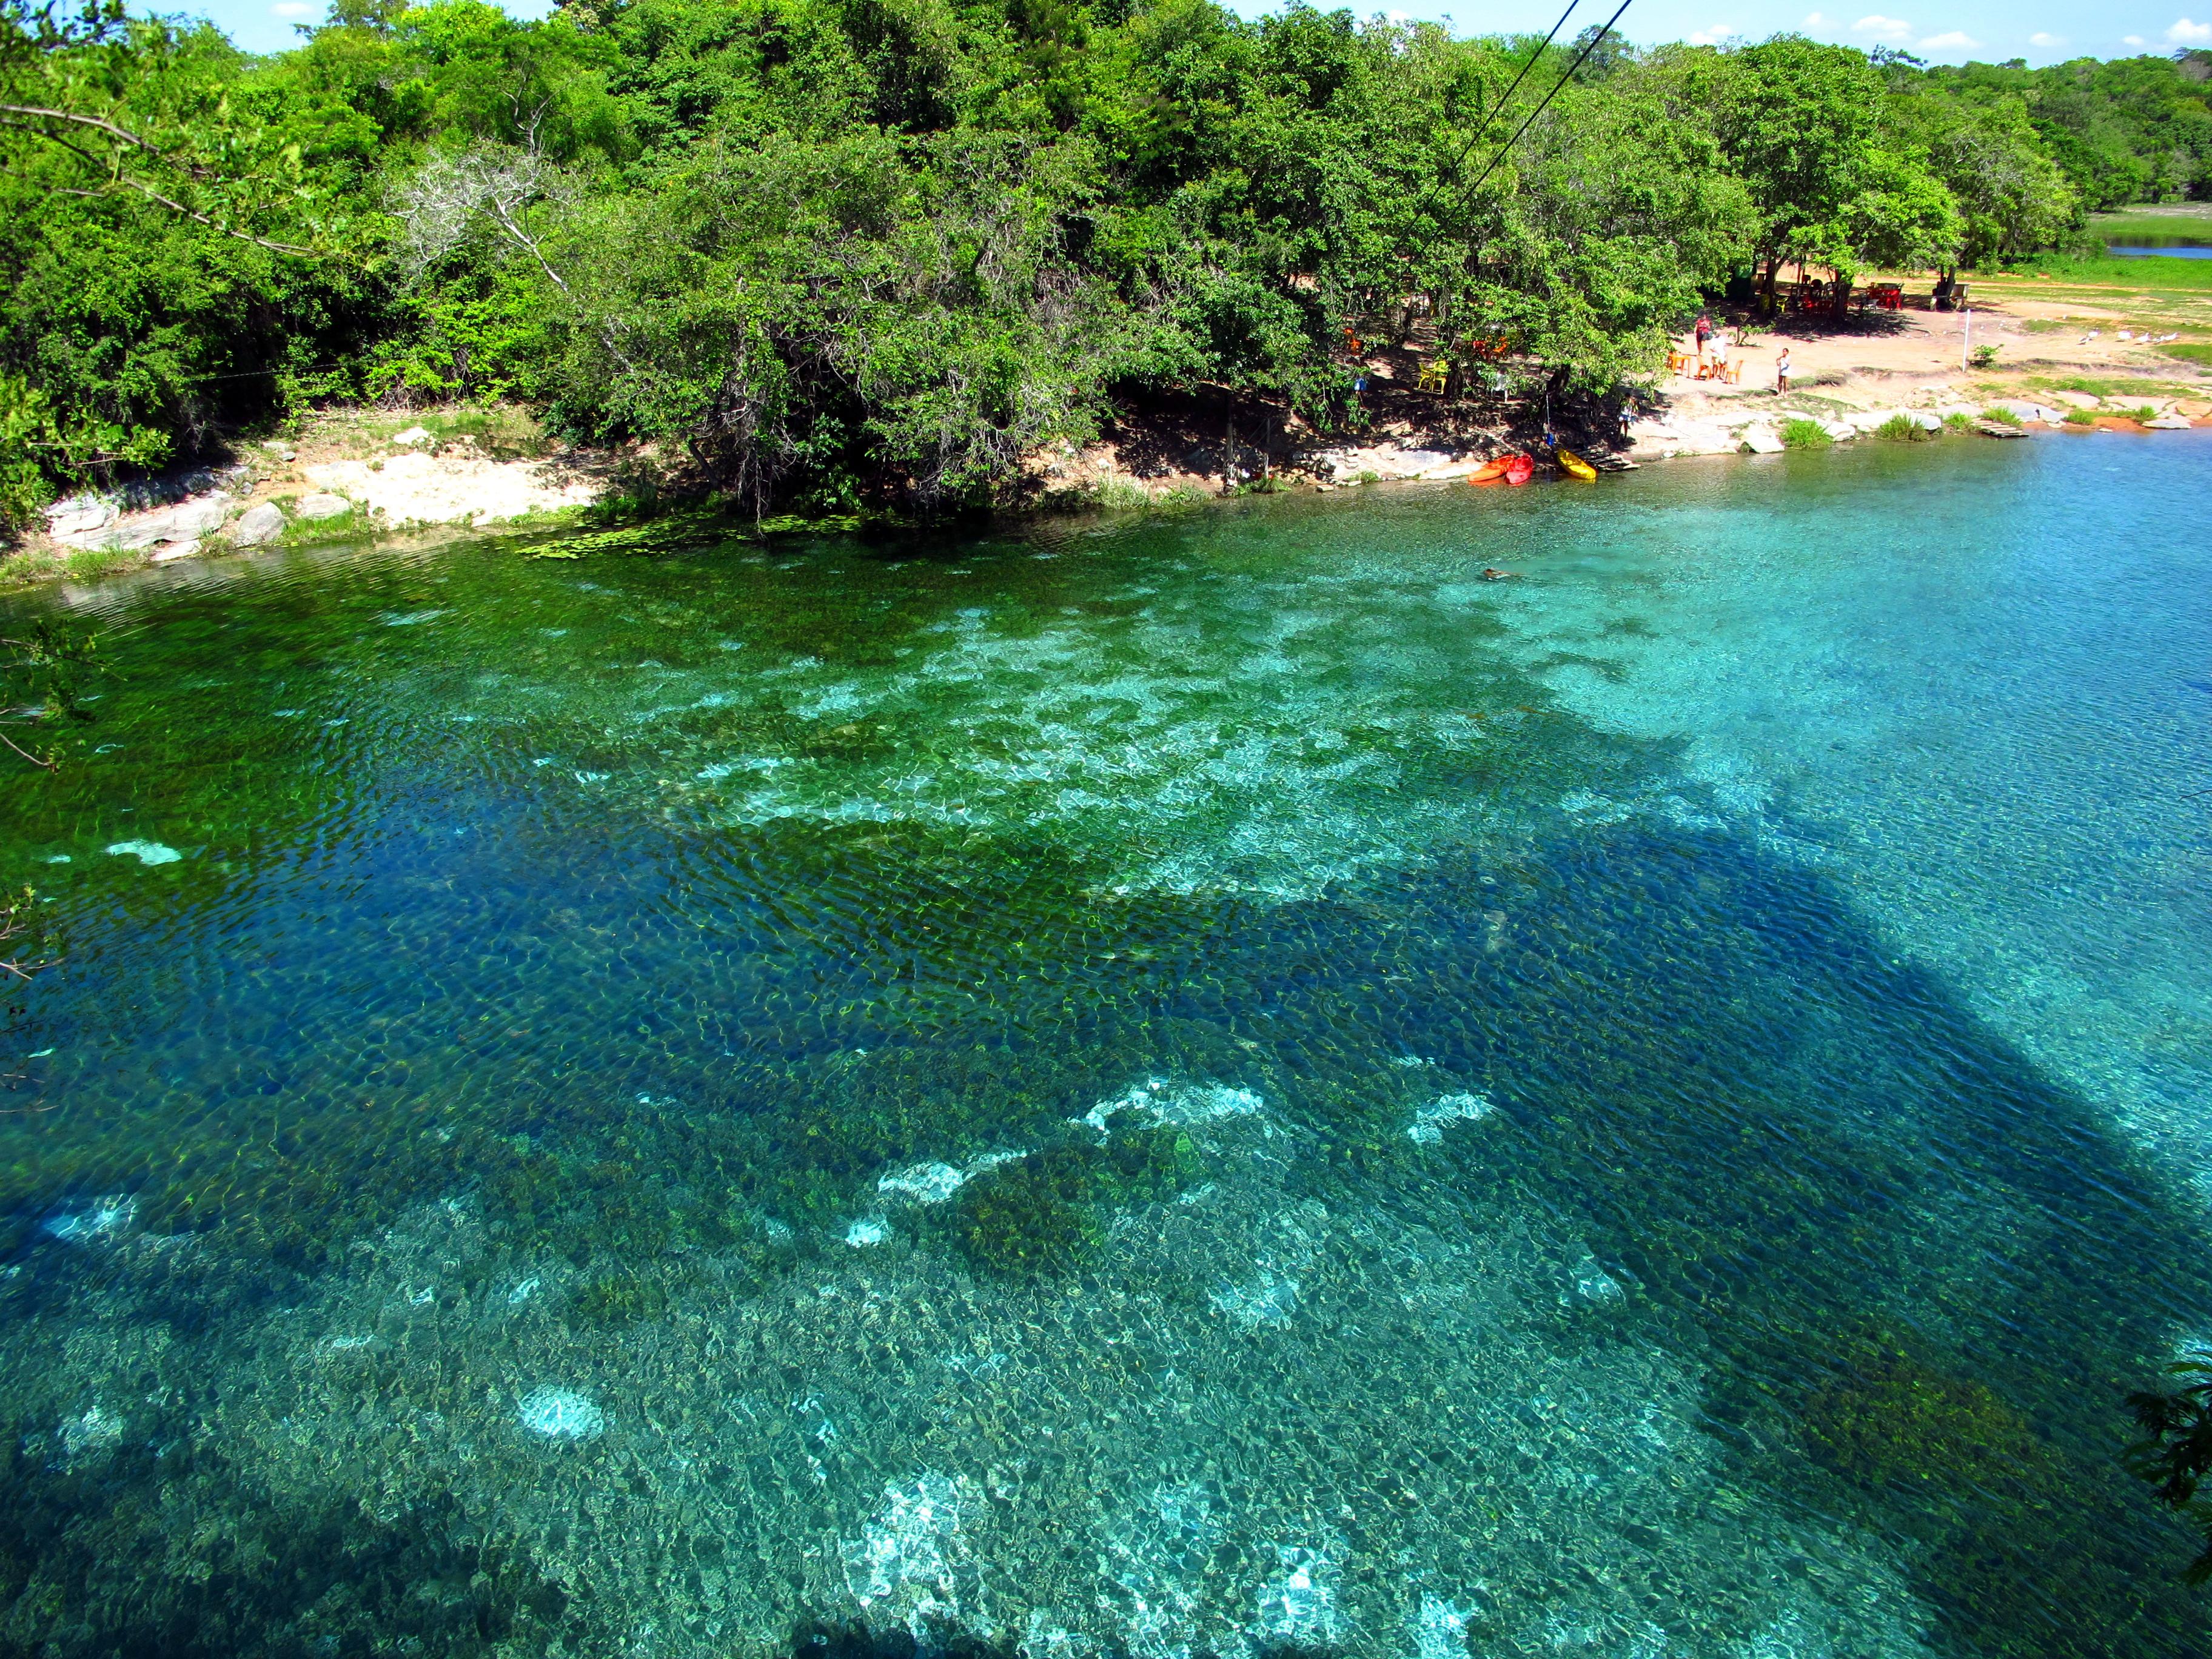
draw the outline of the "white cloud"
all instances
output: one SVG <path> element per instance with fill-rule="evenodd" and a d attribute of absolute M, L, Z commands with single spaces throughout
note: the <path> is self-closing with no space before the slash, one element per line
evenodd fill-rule
<path fill-rule="evenodd" d="M 1913 26 L 1905 21 L 1874 14 L 1861 18 L 1851 26 L 1853 33 L 1869 35 L 1885 41 L 1901 42 L 1909 39 L 1914 33 Z"/>
<path fill-rule="evenodd" d="M 1980 44 L 1960 31 L 1954 30 L 1928 37 L 1918 42 L 1918 50 L 1937 52 L 1976 49 Z"/>
<path fill-rule="evenodd" d="M 2147 43 L 2142 36 L 2130 35 L 2122 38 L 2122 44 L 2138 48 L 2143 47 Z"/>
<path fill-rule="evenodd" d="M 1804 21 L 1802 27 L 1808 28 L 1817 28 L 1829 27 L 1828 21 L 1821 12 L 1816 10 L 1808 15 Z"/>
<path fill-rule="evenodd" d="M 315 15 L 317 8 L 303 0 L 278 0 L 270 9 L 272 14 L 282 18 L 301 18 Z"/>
<path fill-rule="evenodd" d="M 2182 17 L 2175 21 L 2166 33 L 2166 42 L 2175 45 L 2198 45 L 2212 43 L 2212 23 L 2197 23 L 2186 17 Z"/>
<path fill-rule="evenodd" d="M 1741 32 L 1735 25 L 1716 25 L 1691 33 L 1686 38 L 1687 43 L 1695 46 L 1714 46 L 1737 37 Z"/>
<path fill-rule="evenodd" d="M 2067 38 L 2043 32 L 2037 32 L 2029 36 L 2029 45 L 2041 48 L 2054 48 L 2065 45 Z"/>

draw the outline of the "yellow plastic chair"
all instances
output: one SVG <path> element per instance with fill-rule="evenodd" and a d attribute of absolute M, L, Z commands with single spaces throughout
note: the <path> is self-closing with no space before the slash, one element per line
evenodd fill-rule
<path fill-rule="evenodd" d="M 1449 359 L 1437 359 L 1420 364 L 1417 389 L 1427 392 L 1443 392 L 1446 387 L 1450 365 Z"/>

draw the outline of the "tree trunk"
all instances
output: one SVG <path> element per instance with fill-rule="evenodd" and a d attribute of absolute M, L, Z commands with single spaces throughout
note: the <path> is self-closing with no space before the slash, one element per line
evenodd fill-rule
<path fill-rule="evenodd" d="M 1224 445 L 1223 471 L 1223 495 L 1233 494 L 1235 481 L 1234 445 L 1234 421 L 1235 393 L 1232 388 L 1224 387 Z"/>

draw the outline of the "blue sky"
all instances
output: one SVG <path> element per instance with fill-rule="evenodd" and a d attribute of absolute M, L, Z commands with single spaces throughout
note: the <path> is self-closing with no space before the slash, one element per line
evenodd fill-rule
<path fill-rule="evenodd" d="M 2177 10 L 2172 0 L 2118 0 L 2092 13 L 2076 0 L 1820 0 L 1820 9 L 1782 0 L 1634 0 L 1620 27 L 1632 41 L 1753 40 L 1787 29 L 1853 45 L 1899 46 L 1935 62 L 1997 61 L 2017 56 L 2039 64 L 2077 56 L 2113 57 L 2185 46 L 2212 46 L 2212 0 L 2191 0 L 2196 14 Z M 1548 29 L 1565 0 L 1390 0 L 1372 9 L 1401 18 L 1449 20 L 1458 33 Z M 293 25 L 320 18 L 322 0 L 184 0 L 181 10 L 208 16 L 247 49 L 270 52 L 291 44 Z M 1620 0 L 1585 0 L 1562 34 L 1609 16 Z M 518 16 L 544 15 L 550 0 L 514 0 L 506 8 Z M 1231 0 L 1248 16 L 1270 9 L 1252 0 Z"/>

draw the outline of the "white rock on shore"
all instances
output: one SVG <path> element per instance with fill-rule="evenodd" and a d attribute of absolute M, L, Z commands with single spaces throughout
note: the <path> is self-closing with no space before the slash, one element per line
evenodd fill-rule
<path fill-rule="evenodd" d="M 78 497 L 48 510 L 50 532 L 62 546 L 76 550 L 138 550 L 165 544 L 192 543 L 222 526 L 230 511 L 230 497 L 219 490 L 137 512 L 119 512 L 112 503 L 88 497 Z"/>
<path fill-rule="evenodd" d="M 231 532 L 231 541 L 235 547 L 243 548 L 258 546 L 274 539 L 282 531 L 285 522 L 283 512 L 276 503 L 264 501 L 249 509 L 237 520 Z"/>
<path fill-rule="evenodd" d="M 2063 412 L 2041 403 L 2021 399 L 1999 399 L 1989 406 L 2004 410 L 2020 420 L 2032 421 L 2055 425 L 2063 422 Z"/>

